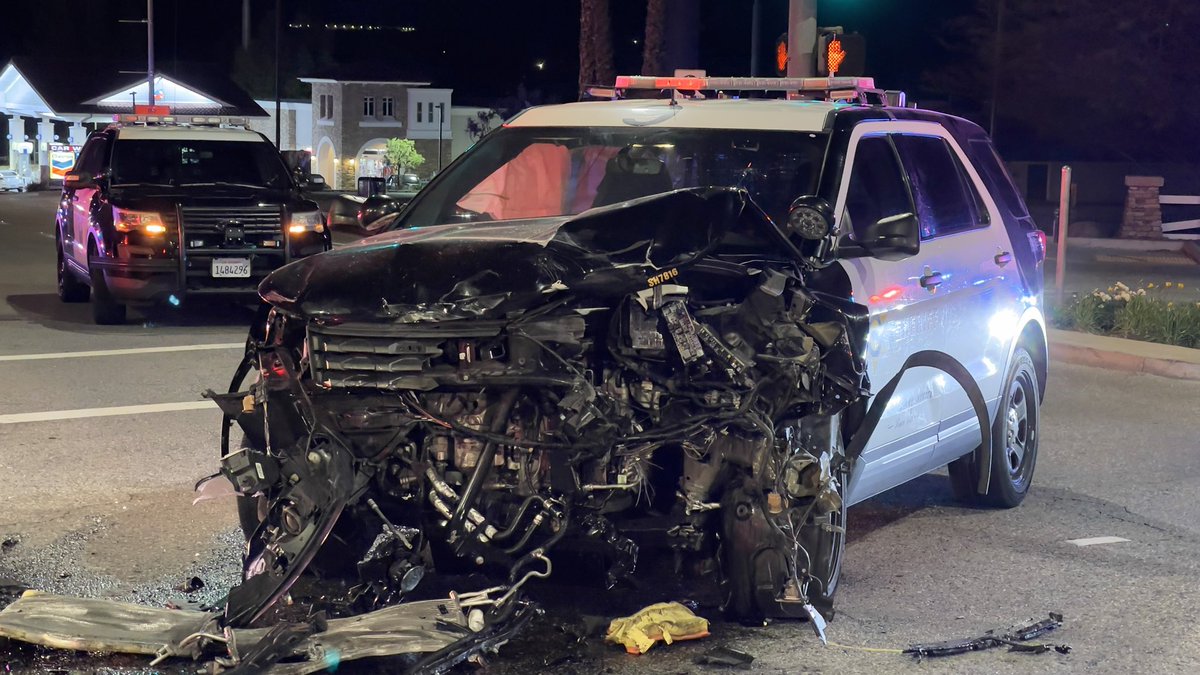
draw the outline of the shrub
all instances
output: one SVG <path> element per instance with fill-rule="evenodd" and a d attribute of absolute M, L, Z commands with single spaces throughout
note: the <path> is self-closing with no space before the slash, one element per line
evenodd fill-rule
<path fill-rule="evenodd" d="M 1190 302 L 1178 303 L 1148 296 L 1144 289 L 1132 290 L 1119 282 L 1106 291 L 1096 290 L 1089 294 L 1074 296 L 1055 311 L 1051 322 L 1060 328 L 1200 349 L 1200 303 Z"/>

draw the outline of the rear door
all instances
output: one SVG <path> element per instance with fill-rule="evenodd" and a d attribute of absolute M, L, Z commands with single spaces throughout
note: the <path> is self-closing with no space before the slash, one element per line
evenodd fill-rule
<path fill-rule="evenodd" d="M 939 347 L 936 315 L 940 300 L 920 285 L 924 270 L 923 254 L 901 261 L 858 258 L 839 261 L 850 277 L 855 301 L 868 305 L 871 316 L 866 361 L 873 390 L 877 391 L 898 372 L 910 353 Z M 847 494 L 850 504 L 860 501 L 926 472 L 937 440 L 938 421 L 934 370 L 919 368 L 904 374 L 852 476 Z M 905 175 L 891 137 L 897 122 L 863 122 L 852 132 L 835 210 L 839 231 L 852 235 L 867 224 L 886 217 L 916 211 Z"/>

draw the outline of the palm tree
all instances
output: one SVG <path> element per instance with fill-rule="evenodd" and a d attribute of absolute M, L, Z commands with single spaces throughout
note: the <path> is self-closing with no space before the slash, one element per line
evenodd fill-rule
<path fill-rule="evenodd" d="M 642 75 L 663 75 L 664 74 L 666 0 L 648 0 L 645 29 L 642 71 Z"/>
<path fill-rule="evenodd" d="M 609 10 L 609 0 L 581 0 L 579 53 L 580 57 L 579 82 L 581 91 L 588 84 L 611 84 L 615 81 Z"/>

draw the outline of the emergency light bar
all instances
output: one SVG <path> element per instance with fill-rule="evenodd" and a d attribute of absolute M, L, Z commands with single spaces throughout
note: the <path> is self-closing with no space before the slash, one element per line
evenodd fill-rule
<path fill-rule="evenodd" d="M 142 114 L 118 114 L 113 116 L 113 122 L 137 124 L 187 124 L 199 126 L 246 126 L 247 122 L 246 118 L 240 117 L 210 116 L 146 115 Z"/>
<path fill-rule="evenodd" d="M 794 78 L 726 77 L 669 77 L 647 76 L 617 76 L 615 85 L 617 89 L 670 89 L 694 91 L 699 90 L 786 91 L 801 91 L 824 92 L 845 90 L 856 92 L 875 89 L 874 79 L 870 77 L 828 77 Z"/>

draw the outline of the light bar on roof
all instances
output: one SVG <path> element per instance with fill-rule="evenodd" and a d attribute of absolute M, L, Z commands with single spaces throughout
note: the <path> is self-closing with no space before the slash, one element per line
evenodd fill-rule
<path fill-rule="evenodd" d="M 822 91 L 875 89 L 874 80 L 870 77 L 832 77 L 786 78 L 730 77 L 669 77 L 647 76 L 617 76 L 615 87 L 620 89 L 730 90 L 783 91 Z"/>

